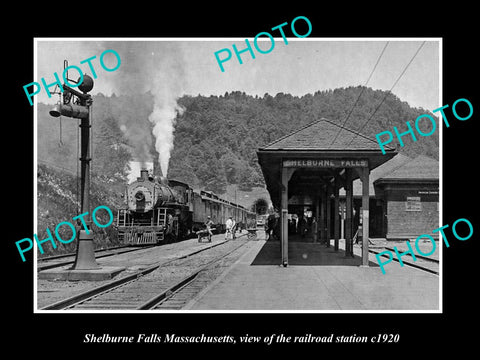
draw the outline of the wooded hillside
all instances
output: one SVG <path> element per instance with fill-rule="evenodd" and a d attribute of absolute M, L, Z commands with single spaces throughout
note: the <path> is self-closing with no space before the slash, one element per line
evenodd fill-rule
<path fill-rule="evenodd" d="M 357 131 L 365 125 L 361 132 L 374 138 L 375 134 L 398 127 L 399 131 L 406 131 L 405 121 L 413 123 L 418 116 L 429 111 L 422 109 L 412 108 L 393 94 L 361 87 L 351 87 L 318 92 L 300 97 L 280 93 L 273 96 L 266 94 L 262 97 L 248 95 L 239 91 L 226 93 L 222 96 L 183 96 L 177 102 L 186 109 L 176 120 L 174 147 L 170 159 L 168 177 L 185 182 L 197 188 L 212 190 L 220 194 L 225 193 L 228 184 L 238 184 L 240 190 L 247 191 L 252 187 L 264 185 L 256 154 L 257 149 L 321 117 L 343 124 L 362 90 L 362 94 L 347 121 L 346 127 Z M 107 97 L 100 95 L 94 96 L 93 119 L 93 174 L 116 186 L 125 181 L 129 161 L 135 155 L 135 147 L 131 138 L 147 147 L 153 159 L 157 159 L 149 116 L 153 108 L 153 96 L 149 93 L 140 95 Z M 77 165 L 77 120 L 63 117 L 60 139 L 59 120 L 48 115 L 49 106 L 39 103 L 38 122 L 38 153 L 39 163 L 64 168 L 74 173 Z M 439 159 L 438 129 L 431 137 L 420 137 L 416 143 L 406 139 L 406 146 L 399 151 L 412 157 L 422 154 Z M 428 123 L 423 124 L 423 132 L 428 132 Z M 372 118 L 373 112 L 382 103 Z"/>

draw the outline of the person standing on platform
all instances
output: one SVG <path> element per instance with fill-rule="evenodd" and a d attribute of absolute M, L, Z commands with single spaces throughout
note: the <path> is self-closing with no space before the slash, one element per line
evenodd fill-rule
<path fill-rule="evenodd" d="M 266 224 L 266 240 L 271 240 L 269 239 L 273 238 L 273 234 L 276 222 L 275 216 L 274 214 L 270 214 L 267 219 Z"/>
<path fill-rule="evenodd" d="M 232 238 L 234 239 L 236 238 L 235 234 L 237 225 L 236 221 L 233 218 L 232 221 L 233 223 L 231 229 L 232 234 Z"/>
<path fill-rule="evenodd" d="M 232 220 L 232 216 L 230 216 L 227 220 L 225 226 L 226 224 L 225 240 L 227 240 L 229 234 L 231 234 L 233 240 L 233 231 L 234 221 Z"/>
<path fill-rule="evenodd" d="M 307 221 L 304 216 L 301 216 L 299 220 L 299 227 L 300 233 L 302 238 L 304 238 L 306 233 L 308 230 L 307 225 Z"/>
<path fill-rule="evenodd" d="M 210 241 L 213 234 L 211 229 L 214 224 L 210 216 L 207 216 L 207 221 L 205 223 L 206 228 L 209 235 L 209 236 Z"/>
<path fill-rule="evenodd" d="M 316 216 L 312 217 L 312 227 L 311 225 L 312 233 L 314 241 L 317 241 L 318 233 L 318 224 L 316 220 Z"/>

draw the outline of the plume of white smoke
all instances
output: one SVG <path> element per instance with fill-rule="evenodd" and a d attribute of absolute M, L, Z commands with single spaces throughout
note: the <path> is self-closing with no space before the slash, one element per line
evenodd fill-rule
<path fill-rule="evenodd" d="M 152 51 L 152 56 L 156 70 L 156 76 L 152 78 L 153 83 L 151 91 L 154 97 L 154 108 L 149 117 L 149 121 L 153 123 L 153 132 L 155 139 L 155 147 L 159 155 L 158 161 L 161 167 L 163 176 L 167 176 L 170 157 L 174 144 L 174 132 L 177 116 L 181 116 L 185 110 L 177 102 L 178 98 L 182 95 L 183 89 L 183 69 L 181 61 L 181 57 L 177 49 L 166 56 L 164 52 L 156 58 Z"/>
<path fill-rule="evenodd" d="M 153 96 L 153 111 L 147 118 L 153 125 L 153 134 L 155 138 L 155 148 L 159 155 L 159 162 L 163 176 L 167 175 L 169 159 L 173 147 L 175 123 L 177 116 L 182 114 L 184 109 L 177 104 L 177 99 L 183 95 L 184 65 L 182 48 L 180 43 L 171 41 L 122 41 L 118 42 L 107 42 L 101 45 L 115 50 L 121 55 L 122 63 L 116 74 L 115 91 L 141 93 L 150 92 Z M 148 135 L 145 131 L 148 126 L 139 118 L 123 122 L 124 126 L 123 131 L 134 149 L 134 154 L 137 159 L 143 162 L 148 160 L 144 157 L 150 157 L 150 140 Z"/>
<path fill-rule="evenodd" d="M 176 101 L 172 101 L 168 103 L 163 102 L 160 104 L 156 103 L 153 111 L 149 118 L 150 121 L 154 124 L 153 131 L 155 138 L 155 147 L 159 155 L 158 161 L 161 167 L 163 176 L 167 176 L 169 160 L 174 143 L 174 129 L 176 122 L 177 114 L 182 116 L 184 109 L 178 105 Z"/>

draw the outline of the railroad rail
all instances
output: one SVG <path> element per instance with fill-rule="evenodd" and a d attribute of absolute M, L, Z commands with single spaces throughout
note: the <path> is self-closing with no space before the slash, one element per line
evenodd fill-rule
<path fill-rule="evenodd" d="M 203 272 L 214 264 L 225 258 L 239 249 L 248 243 L 245 241 L 238 246 L 224 254 L 220 255 L 189 274 L 168 288 L 139 306 L 136 310 L 163 309 L 179 309 L 189 301 L 191 297 L 205 287 L 210 280 L 198 279 Z M 174 299 L 174 305 L 168 303 L 170 299 Z"/>
<path fill-rule="evenodd" d="M 75 253 L 70 253 L 68 254 L 56 255 L 51 257 L 39 258 L 37 266 L 37 272 L 53 268 L 65 266 L 74 263 L 75 259 L 62 261 L 61 262 L 47 263 L 50 261 L 54 261 L 58 259 L 66 258 L 71 257 L 75 258 Z M 96 258 L 100 258 L 132 252 L 142 250 L 148 248 L 156 246 L 154 245 L 147 246 L 141 247 L 137 247 L 133 248 L 128 245 L 123 245 L 121 246 L 113 247 L 105 249 L 99 249 L 95 250 Z"/>
<path fill-rule="evenodd" d="M 40 310 L 91 309 L 89 310 L 108 309 L 123 309 L 146 310 L 151 309 L 163 303 L 179 291 L 194 281 L 200 273 L 219 261 L 248 243 L 248 241 L 243 241 L 237 246 L 223 254 L 207 261 L 198 266 L 192 271 L 178 279 L 178 276 L 162 278 L 160 275 L 154 276 L 155 269 L 156 270 L 170 266 L 175 266 L 175 273 L 180 272 L 181 269 L 173 264 L 177 261 L 194 257 L 193 256 L 224 244 L 237 242 L 239 241 L 226 240 L 218 243 L 166 261 L 156 263 L 148 267 L 121 278 L 110 281 L 107 283 L 76 295 L 41 308 Z"/>
<path fill-rule="evenodd" d="M 74 252 L 64 254 L 56 255 L 42 257 L 39 257 L 37 260 L 38 262 L 55 260 L 57 259 L 74 256 L 76 255 L 75 251 Z M 96 249 L 95 252 L 107 251 L 111 250 L 115 250 L 127 247 L 130 247 L 127 245 L 120 245 L 118 246 L 113 247 L 98 249 Z"/>
<path fill-rule="evenodd" d="M 430 257 L 417 254 L 415 254 L 415 257 L 418 258 L 431 262 L 438 263 L 439 265 L 439 260 L 435 258 Z M 390 251 L 395 252 L 394 248 L 386 247 L 385 246 L 385 250 L 389 250 Z"/>
<path fill-rule="evenodd" d="M 402 260 L 403 264 L 407 265 L 408 266 L 413 267 L 426 272 L 434 274 L 438 276 L 439 274 L 439 270 L 430 268 L 408 261 Z M 415 257 L 418 257 L 427 263 L 435 263 L 439 265 L 439 260 L 415 255 Z M 375 254 L 381 254 L 381 251 L 377 251 L 370 249 L 369 248 L 369 252 Z M 399 262 L 398 258 L 392 257 L 394 261 Z M 384 257 L 388 257 L 387 255 L 383 254 L 380 256 Z M 390 248 L 385 248 L 386 250 L 390 250 Z M 391 251 L 395 251 L 392 248 Z"/>

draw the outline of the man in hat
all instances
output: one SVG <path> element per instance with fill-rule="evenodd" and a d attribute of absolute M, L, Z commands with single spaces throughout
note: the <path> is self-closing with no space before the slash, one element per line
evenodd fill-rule
<path fill-rule="evenodd" d="M 211 230 L 211 228 L 214 224 L 213 221 L 212 221 L 210 216 L 207 216 L 207 221 L 205 223 L 206 228 L 209 234 L 209 240 L 211 240 L 211 237 L 213 234 Z"/>
<path fill-rule="evenodd" d="M 233 221 L 232 216 L 230 216 L 228 220 L 227 218 L 226 225 L 225 240 L 227 240 L 228 236 L 228 234 L 231 234 L 233 240 L 235 238 L 234 235 L 234 229 L 236 224 L 234 220 Z"/>

